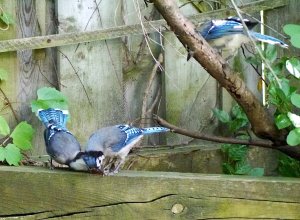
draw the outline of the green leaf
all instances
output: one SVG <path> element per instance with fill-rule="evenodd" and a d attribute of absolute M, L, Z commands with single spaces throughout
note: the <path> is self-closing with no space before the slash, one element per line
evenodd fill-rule
<path fill-rule="evenodd" d="M 0 147 L 0 161 L 4 161 L 5 159 L 5 148 L 1 146 Z"/>
<path fill-rule="evenodd" d="M 264 168 L 252 168 L 248 174 L 248 175 L 253 176 L 263 176 L 264 174 Z"/>
<path fill-rule="evenodd" d="M 9 165 L 11 165 L 18 166 L 21 159 L 22 159 L 22 155 L 21 154 L 20 149 L 13 144 L 8 144 L 5 148 L 5 159 Z"/>
<path fill-rule="evenodd" d="M 245 158 L 247 154 L 248 150 L 246 146 L 244 145 L 231 145 L 232 147 L 228 149 L 228 156 L 231 160 L 236 161 L 243 161 Z"/>
<path fill-rule="evenodd" d="M 0 15 L 0 19 L 7 25 L 12 24 L 14 24 L 14 20 L 11 14 L 10 14 L 4 12 Z"/>
<path fill-rule="evenodd" d="M 296 58 L 292 58 L 286 61 L 286 68 L 289 72 L 291 74 L 297 78 L 299 79 L 300 77 L 300 61 Z"/>
<path fill-rule="evenodd" d="M 68 108 L 68 103 L 66 101 L 62 100 L 35 100 L 31 102 L 32 113 L 33 112 L 35 112 L 40 109 L 56 108 L 64 110 L 67 110 Z"/>
<path fill-rule="evenodd" d="M 229 126 L 230 132 L 235 132 L 244 127 L 248 124 L 248 121 L 244 119 L 242 119 L 237 118 L 237 119 L 232 120 L 234 121 L 230 121 Z"/>
<path fill-rule="evenodd" d="M 39 109 L 56 108 L 63 109 L 61 110 L 66 110 L 68 109 L 68 105 L 67 98 L 59 91 L 53 88 L 45 87 L 41 88 L 37 91 L 38 96 L 38 100 L 36 100 L 32 101 L 31 106 L 33 112 L 35 112 Z"/>
<path fill-rule="evenodd" d="M 291 126 L 289 125 L 293 125 L 292 124 L 289 118 L 286 114 L 281 114 L 277 115 L 275 119 L 275 123 L 278 129 L 282 129 Z"/>
<path fill-rule="evenodd" d="M 300 40 L 300 34 L 296 34 L 290 37 L 292 38 L 290 40 L 292 45 L 297 48 L 300 48 L 300 43 L 299 38 Z"/>
<path fill-rule="evenodd" d="M 294 114 L 290 112 L 288 112 L 287 115 L 290 120 L 294 126 L 294 127 L 299 128 L 300 128 L 300 116 L 296 114 Z"/>
<path fill-rule="evenodd" d="M 215 108 L 212 110 L 214 114 L 218 119 L 219 120 L 224 123 L 226 123 L 230 122 L 230 117 L 228 113 L 222 110 Z"/>
<path fill-rule="evenodd" d="M 13 143 L 19 148 L 23 150 L 27 150 L 31 148 L 32 146 L 32 144 L 31 143 L 34 131 L 31 125 L 26 122 L 22 122 L 18 124 L 10 136 L 13 138 Z"/>
<path fill-rule="evenodd" d="M 299 108 L 300 108 L 300 94 L 294 93 L 291 95 L 291 100 L 292 104 Z"/>
<path fill-rule="evenodd" d="M 228 163 L 224 163 L 222 164 L 223 172 L 223 173 L 228 174 L 235 174 L 235 171 L 233 167 Z"/>
<path fill-rule="evenodd" d="M 285 25 L 283 29 L 285 33 L 289 35 L 291 38 L 291 42 L 294 47 L 300 48 L 300 40 L 299 42 L 300 36 L 300 25 L 292 24 L 289 24 Z"/>
<path fill-rule="evenodd" d="M 280 154 L 279 156 L 279 160 L 278 169 L 279 173 L 281 176 L 292 177 L 300 177 L 300 161 L 298 161 L 284 154 Z"/>
<path fill-rule="evenodd" d="M 9 134 L 10 134 L 10 129 L 8 124 L 5 119 L 1 116 L 0 117 L 0 134 L 5 136 Z"/>
<path fill-rule="evenodd" d="M 288 135 L 287 137 L 287 141 L 288 145 L 292 146 L 296 146 L 300 144 L 300 128 L 296 128 L 292 130 L 291 130 Z"/>
<path fill-rule="evenodd" d="M 300 25 L 292 24 L 286 24 L 285 26 L 284 24 L 283 30 L 287 35 L 291 36 L 296 34 L 300 34 Z"/>
<path fill-rule="evenodd" d="M 1 68 L 0 69 L 0 81 L 4 81 L 8 79 L 8 73 L 5 69 Z"/>
<path fill-rule="evenodd" d="M 235 174 L 240 175 L 244 175 L 248 174 L 251 170 L 252 169 L 250 165 L 245 163 L 243 160 L 241 163 L 237 163 L 236 167 L 236 171 Z"/>
<path fill-rule="evenodd" d="M 59 91 L 54 88 L 48 87 L 44 87 L 39 89 L 38 88 L 37 95 L 38 95 L 38 99 L 43 100 L 66 100 L 66 97 Z"/>
<path fill-rule="evenodd" d="M 266 49 L 265 51 L 265 55 L 268 60 L 272 63 L 277 59 L 277 51 L 275 45 L 268 44 Z"/>

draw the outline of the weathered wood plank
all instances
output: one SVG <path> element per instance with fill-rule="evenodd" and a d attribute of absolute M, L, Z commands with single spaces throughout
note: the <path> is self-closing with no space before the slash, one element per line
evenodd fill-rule
<path fill-rule="evenodd" d="M 18 103 L 17 110 L 21 120 L 25 120 L 31 124 L 35 128 L 42 130 L 42 124 L 32 112 L 30 106 L 32 100 L 36 99 L 36 92 L 38 88 L 45 86 L 57 87 L 58 81 L 57 76 L 55 48 L 45 48 L 47 49 L 31 50 L 26 50 L 18 51 L 17 54 L 18 61 L 17 66 L 18 69 L 15 71 L 17 84 L 14 89 L 17 91 L 17 98 L 16 102 Z M 17 7 L 16 7 L 18 30 L 18 37 L 23 38 L 35 36 L 41 34 L 38 22 L 42 22 L 45 17 L 47 18 L 47 24 L 39 23 L 43 26 L 48 26 L 42 30 L 47 34 L 52 34 L 56 31 L 53 25 L 54 17 L 53 11 L 54 9 L 54 3 L 48 0 L 46 4 L 43 4 L 44 10 L 39 13 L 40 20 L 37 18 L 35 1 L 17 1 Z M 34 154 L 41 154 L 45 152 L 43 136 L 42 132 L 37 132 L 33 140 Z"/>
<path fill-rule="evenodd" d="M 61 90 L 67 97 L 69 101 L 69 108 L 71 115 L 70 123 L 68 127 L 81 143 L 85 143 L 91 134 L 98 128 L 122 122 L 124 117 L 123 88 L 122 61 L 122 44 L 121 39 L 115 39 L 99 42 L 93 42 L 84 44 L 63 46 L 59 48 L 58 64 L 60 75 Z M 89 30 L 97 28 L 107 28 L 121 24 L 120 13 L 117 1 L 100 1 L 97 9 L 97 2 L 93 0 L 86 1 L 83 3 L 71 0 L 66 1 L 57 1 L 57 7 L 60 33 Z"/>
<path fill-rule="evenodd" d="M 190 174 L 155 172 L 122 172 L 116 176 L 104 177 L 96 175 L 58 170 L 51 171 L 44 168 L 18 167 L 2 167 L 0 169 L 0 192 L 3 199 L 0 208 L 0 218 L 15 217 L 22 217 L 26 219 L 58 217 L 73 218 L 87 218 L 98 219 L 102 217 L 108 219 L 225 219 L 300 219 L 300 180 L 289 178 L 255 178 L 235 176 Z"/>
<path fill-rule="evenodd" d="M 77 32 L 67 33 L 56 35 L 51 35 L 39 37 L 27 38 L 10 40 L 0 41 L 0 52 L 1 52 L 30 49 L 36 49 L 61 46 L 80 43 L 111 39 L 118 38 L 124 36 L 138 34 L 142 33 L 141 24 L 133 24 L 135 25 L 124 26 L 109 28 L 102 30 L 83 32 Z M 261 0 L 256 2 L 244 5 L 241 9 L 249 14 L 257 12 L 261 10 L 265 10 L 283 6 L 287 4 L 289 0 Z M 190 17 L 191 20 L 196 23 L 200 22 L 207 18 L 222 18 L 231 15 L 235 14 L 234 9 L 230 9 L 226 8 L 206 13 L 203 13 Z M 167 24 L 164 20 L 159 20 L 157 21 L 149 22 L 145 22 L 144 25 L 148 33 L 154 32 L 160 27 Z"/>

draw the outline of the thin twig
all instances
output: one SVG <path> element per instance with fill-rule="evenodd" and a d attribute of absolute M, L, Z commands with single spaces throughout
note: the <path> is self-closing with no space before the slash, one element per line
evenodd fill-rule
<path fill-rule="evenodd" d="M 84 86 L 82 81 L 79 76 L 75 68 L 68 57 L 61 51 L 58 49 L 56 50 L 63 55 L 67 60 L 71 66 L 74 71 L 74 72 L 83 88 L 85 94 L 87 98 L 90 105 L 91 107 L 92 105 L 92 103 L 87 93 L 85 86 Z"/>
<path fill-rule="evenodd" d="M 147 86 L 144 93 L 144 96 L 142 104 L 142 109 L 141 118 L 145 118 L 146 117 L 147 109 L 147 102 L 149 95 L 152 84 L 156 75 L 157 71 L 159 67 L 163 61 L 163 57 L 162 53 L 160 53 L 156 63 L 155 64 L 153 68 L 147 84 Z M 143 120 L 141 123 L 143 124 Z"/>
<path fill-rule="evenodd" d="M 11 110 L 17 123 L 19 123 L 19 120 L 15 111 L 12 106 L 11 102 L 10 101 L 2 89 L 0 87 L 0 91 L 4 97 L 5 100 L 7 104 Z"/>

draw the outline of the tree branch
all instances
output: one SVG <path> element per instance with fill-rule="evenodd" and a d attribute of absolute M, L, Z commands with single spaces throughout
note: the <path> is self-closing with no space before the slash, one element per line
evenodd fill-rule
<path fill-rule="evenodd" d="M 247 87 L 244 82 L 237 73 L 235 73 L 219 54 L 214 51 L 204 39 L 204 38 L 197 33 L 193 24 L 183 16 L 178 7 L 173 0 L 152 0 L 155 6 L 167 22 L 182 44 L 193 51 L 193 57 L 203 66 L 205 70 L 219 82 L 230 94 L 244 110 L 252 126 L 253 132 L 259 137 L 271 140 L 277 144 L 285 144 L 286 131 L 279 131 L 275 126 L 271 117 L 259 101 Z"/>
<path fill-rule="evenodd" d="M 160 117 L 156 115 L 154 115 L 154 120 L 160 125 L 167 128 L 171 129 L 172 132 L 198 139 L 209 141 L 220 143 L 236 144 L 256 146 L 266 148 L 275 149 L 280 151 L 295 159 L 300 160 L 300 154 L 299 147 L 292 147 L 287 145 L 285 146 L 278 146 L 273 143 L 273 142 L 266 140 L 244 140 L 233 138 L 216 136 L 205 134 L 198 132 L 194 131 L 190 131 L 176 126 L 168 122 Z"/>

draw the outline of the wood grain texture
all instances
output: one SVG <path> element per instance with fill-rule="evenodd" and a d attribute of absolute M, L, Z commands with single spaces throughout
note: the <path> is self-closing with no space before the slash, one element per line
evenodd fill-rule
<path fill-rule="evenodd" d="M 48 86 L 57 87 L 56 57 L 54 49 L 42 49 L 38 50 L 25 50 L 17 52 L 18 62 L 18 69 L 15 73 L 17 76 L 17 85 L 15 89 L 17 90 L 17 100 L 18 106 L 17 111 L 21 120 L 25 120 L 31 124 L 36 130 L 43 130 L 42 125 L 40 122 L 32 112 L 30 105 L 31 101 L 37 98 L 36 91 L 41 87 Z M 41 34 L 39 28 L 39 22 L 37 18 L 35 1 L 17 1 L 17 13 L 18 33 L 18 37 L 21 38 L 36 36 Z M 44 14 L 40 13 L 39 16 L 47 17 L 47 28 L 43 28 L 46 34 L 53 34 L 55 30 L 53 25 L 54 7 L 53 2 L 48 1 L 44 6 Z M 35 147 L 33 150 L 34 154 L 44 154 L 45 150 L 42 132 L 37 132 L 34 138 L 33 145 Z M 40 25 L 46 25 L 45 23 Z"/>
<path fill-rule="evenodd" d="M 169 122 L 181 127 L 185 127 L 189 129 L 202 131 L 204 128 L 206 133 L 212 132 L 216 126 L 213 120 L 212 109 L 216 106 L 218 98 L 217 95 L 217 83 L 193 58 L 187 61 L 187 53 L 184 47 L 173 33 L 169 32 L 164 34 L 165 60 L 165 79 L 166 101 L 166 118 Z M 192 138 L 183 136 L 171 134 L 168 134 L 167 143 L 170 144 L 176 144 L 187 143 Z M 185 16 L 190 16 L 200 13 L 193 7 L 189 5 L 182 8 L 182 11 Z"/>
<path fill-rule="evenodd" d="M 123 122 L 124 118 L 123 86 L 122 63 L 122 50 L 120 38 L 111 40 L 60 47 L 58 61 L 60 76 L 61 90 L 67 97 L 69 102 L 69 108 L 71 115 L 71 121 L 68 125 L 69 130 L 75 135 L 82 144 L 86 142 L 91 134 L 98 128 L 114 124 Z M 95 1 L 91 0 L 82 2 L 78 1 L 69 0 L 67 1 L 58 1 L 57 5 L 59 25 L 59 33 L 65 33 L 106 28 L 120 25 L 120 8 L 117 1 Z"/>
<path fill-rule="evenodd" d="M 21 217 L 25 219 L 57 218 L 62 217 L 66 218 L 115 219 L 300 219 L 300 179 L 284 178 L 255 178 L 234 176 L 190 174 L 155 172 L 123 172 L 113 177 L 104 177 L 83 173 L 77 173 L 58 170 L 52 171 L 42 168 L 20 167 L 0 167 L 0 192 L 4 201 L 0 207 L 0 217 L 4 219 L 10 217 Z"/>

